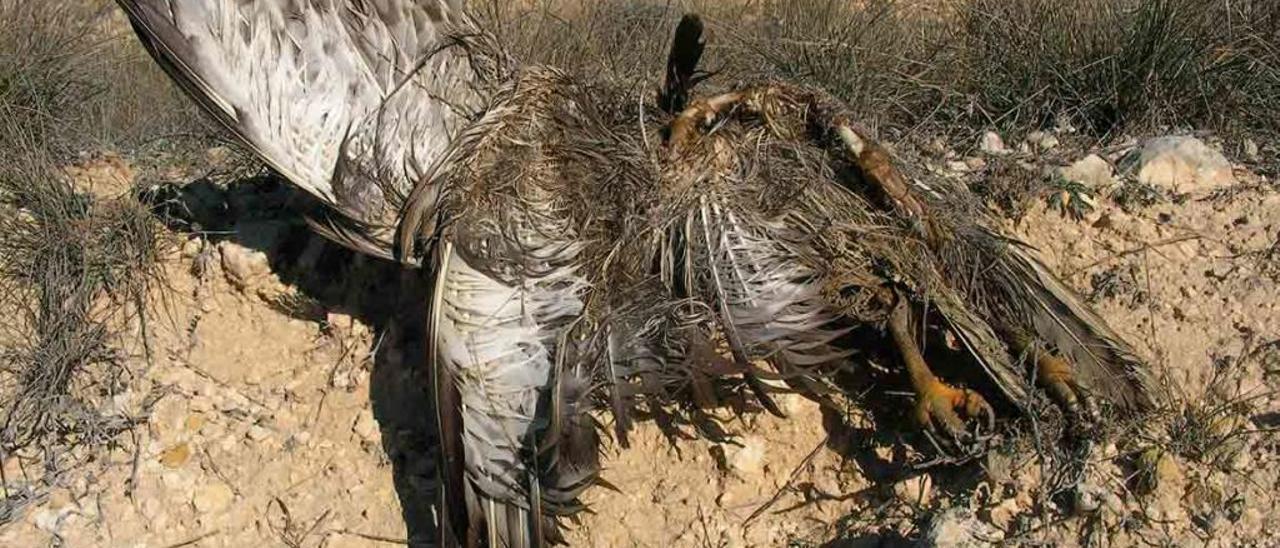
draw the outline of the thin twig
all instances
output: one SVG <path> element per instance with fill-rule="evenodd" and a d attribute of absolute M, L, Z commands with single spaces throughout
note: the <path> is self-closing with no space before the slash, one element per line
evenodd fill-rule
<path fill-rule="evenodd" d="M 220 529 L 216 529 L 184 541 L 169 545 L 164 548 L 179 548 L 192 545 L 197 543 L 200 541 L 221 533 Z"/>
<path fill-rule="evenodd" d="M 354 536 L 369 540 L 391 544 L 408 545 L 409 543 L 408 539 L 395 538 L 391 537 L 355 531 L 343 528 L 332 531 L 342 535 Z"/>
<path fill-rule="evenodd" d="M 1198 234 L 1189 234 L 1155 242 L 1143 244 L 1143 245 L 1107 256 L 1090 263 L 1086 265 L 1075 269 L 1068 273 L 1068 278 L 1085 271 L 1120 258 L 1170 245 L 1192 240 L 1198 240 L 1204 238 Z"/>
<path fill-rule="evenodd" d="M 785 493 L 789 490 L 801 471 L 809 465 L 819 452 L 830 440 L 830 433 L 821 440 L 791 472 L 787 480 L 781 487 L 776 490 L 774 495 L 766 502 L 755 510 L 743 523 L 744 528 L 779 501 Z"/>

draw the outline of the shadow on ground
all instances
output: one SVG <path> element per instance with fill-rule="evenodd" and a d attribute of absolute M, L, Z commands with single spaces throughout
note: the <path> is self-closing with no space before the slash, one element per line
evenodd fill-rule
<path fill-rule="evenodd" d="M 202 235 L 215 243 L 227 240 L 264 253 L 273 272 L 285 283 L 298 288 L 300 299 L 272 304 L 283 313 L 309 321 L 326 322 L 332 313 L 347 314 L 372 328 L 376 349 L 369 391 L 375 417 L 381 429 L 384 450 L 393 467 L 393 476 L 411 546 L 433 545 L 436 537 L 436 433 L 425 367 L 426 304 L 430 293 L 426 274 L 391 262 L 359 255 L 312 233 L 302 220 L 301 212 L 316 206 L 314 200 L 269 175 L 238 180 L 224 186 L 205 178 L 185 184 L 157 184 L 143 191 L 143 199 L 152 205 L 157 216 L 175 231 Z M 874 508 L 894 499 L 894 484 L 922 474 L 930 473 L 934 490 L 955 494 L 968 491 L 984 478 L 981 466 L 973 461 L 923 469 L 906 454 L 933 453 L 910 422 L 911 400 L 903 377 L 895 368 L 873 367 L 870 363 L 892 363 L 892 357 L 874 349 L 884 347 L 870 331 L 850 347 L 863 349 L 859 366 L 841 382 L 847 393 L 869 395 L 861 401 L 870 424 L 851 426 L 846 412 L 824 407 L 823 427 L 828 433 L 827 448 L 860 469 L 872 486 L 838 498 L 861 500 Z M 825 545 L 833 547 L 907 545 L 909 540 L 894 532 L 878 535 L 838 538 Z M 691 425 L 703 435 L 715 437 L 679 411 L 675 416 L 648 415 L 668 434 Z M 866 515 L 847 517 L 863 522 L 880 519 L 874 511 Z M 747 412 L 759 412 L 760 406 L 739 401 L 738 406 Z"/>
<path fill-rule="evenodd" d="M 411 546 L 435 545 L 436 529 L 433 509 L 437 496 L 435 442 L 437 437 L 425 371 L 425 323 L 428 288 L 426 274 L 390 262 L 362 256 L 313 234 L 301 219 L 301 211 L 314 205 L 310 198 L 267 175 L 235 181 L 223 186 L 205 178 L 183 185 L 157 185 L 144 190 L 144 199 L 153 205 L 157 216 L 175 230 L 204 236 L 214 243 L 226 240 L 266 253 L 271 270 L 285 283 L 296 287 L 301 298 L 272 304 L 283 313 L 310 321 L 327 322 L 331 313 L 346 314 L 371 327 L 376 348 L 369 389 L 374 415 L 382 432 L 383 448 L 393 467 L 393 476 Z"/>

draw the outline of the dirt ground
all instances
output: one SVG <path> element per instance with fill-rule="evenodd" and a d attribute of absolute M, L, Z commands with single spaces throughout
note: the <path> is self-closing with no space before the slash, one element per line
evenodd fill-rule
<path fill-rule="evenodd" d="M 567 533 L 573 546 L 872 546 L 911 543 L 947 509 L 982 539 L 1034 545 L 1265 545 L 1279 533 L 1277 443 L 1267 431 L 1279 425 L 1280 257 L 1266 255 L 1280 231 L 1280 195 L 1274 182 L 1238 165 L 1235 184 L 1125 212 L 1106 196 L 1083 221 L 1072 221 L 1039 203 L 1011 229 L 1041 249 L 1047 262 L 1093 301 L 1105 318 L 1155 364 L 1168 389 L 1171 411 L 1080 450 L 1080 475 L 1064 489 L 1054 488 L 1054 465 L 1030 437 L 1009 433 L 1008 441 L 974 463 L 919 470 L 905 431 L 878 429 L 864 414 L 833 412 L 795 395 L 779 399 L 791 418 L 722 413 L 737 443 L 669 439 L 652 422 L 638 424 L 629 451 L 609 448 L 605 477 L 618 491 L 599 488 L 588 493 L 591 510 Z M 176 231 L 165 264 L 168 288 L 156 295 L 145 345 L 138 329 L 121 344 L 137 382 L 109 405 L 142 418 L 143 424 L 109 454 L 83 461 L 61 487 L 0 533 L 0 546 L 377 546 L 430 540 L 433 465 L 428 412 L 421 371 L 421 317 L 393 305 L 420 297 L 421 280 L 390 265 L 360 259 L 309 234 L 287 211 L 293 194 L 264 179 L 200 181 L 228 153 L 215 149 L 194 166 L 159 166 L 151 159 L 91 156 L 71 171 L 83 187 L 101 196 L 120 193 L 139 180 L 189 182 L 187 198 L 203 191 L 224 206 L 194 234 Z M 7 478 L 20 478 L 32 463 L 17 455 L 4 462 Z"/>

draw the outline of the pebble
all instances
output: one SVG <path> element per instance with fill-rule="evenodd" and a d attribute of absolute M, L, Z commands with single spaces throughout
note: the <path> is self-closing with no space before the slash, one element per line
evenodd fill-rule
<path fill-rule="evenodd" d="M 159 460 L 161 464 L 167 468 L 173 469 L 180 468 L 190 460 L 191 454 L 191 450 L 190 446 L 186 441 L 172 446 L 161 453 Z"/>
<path fill-rule="evenodd" d="M 259 442 L 266 440 L 271 436 L 271 432 L 266 428 L 256 424 L 254 424 L 246 431 L 246 436 L 250 441 Z"/>
<path fill-rule="evenodd" d="M 729 466 L 740 474 L 749 475 L 758 475 L 764 472 L 766 452 L 764 440 L 757 436 L 748 436 L 741 440 L 742 447 L 736 447 L 729 456 Z"/>
<path fill-rule="evenodd" d="M 1059 142 L 1058 138 L 1051 134 L 1043 131 L 1033 131 L 1026 136 L 1026 143 L 1040 151 L 1046 151 L 1058 146 Z"/>
<path fill-rule="evenodd" d="M 1017 498 L 1012 497 L 1002 501 L 993 507 L 987 510 L 988 516 L 991 523 L 1000 528 L 1006 530 L 1010 528 L 1014 520 L 1023 510 Z"/>
<path fill-rule="evenodd" d="M 217 482 L 198 487 L 193 494 L 192 503 L 197 512 L 204 514 L 219 512 L 228 508 L 233 501 L 235 496 L 231 489 L 223 483 Z"/>
<path fill-rule="evenodd" d="M 1256 161 L 1260 159 L 1260 149 L 1258 144 L 1252 139 L 1246 138 L 1243 142 L 1242 146 L 1244 155 L 1249 161 Z"/>
<path fill-rule="evenodd" d="M 222 266 L 229 282 L 239 289 L 244 290 L 253 287 L 255 278 L 268 270 L 268 259 L 265 253 L 247 248 L 230 241 L 223 241 L 219 245 L 222 261 Z"/>
<path fill-rule="evenodd" d="M 1148 140 L 1121 160 L 1122 171 L 1135 177 L 1138 182 L 1178 193 L 1203 193 L 1233 184 L 1235 180 L 1232 165 L 1221 153 L 1211 148 L 1199 139 L 1188 136 L 1167 136 Z"/>
<path fill-rule="evenodd" d="M 917 545 L 926 548 L 985 548 L 999 543 L 1004 540 L 1004 532 L 991 525 L 978 520 L 969 509 L 962 507 L 954 507 L 938 514 L 933 517 Z"/>
<path fill-rule="evenodd" d="M 911 504 L 923 504 L 929 502 L 932 494 L 932 477 L 928 474 L 920 474 L 920 475 L 900 481 L 894 485 L 894 493 L 897 498 L 904 503 Z"/>
<path fill-rule="evenodd" d="M 1064 179 L 1082 184 L 1092 190 L 1096 190 L 1114 186 L 1116 182 L 1111 164 L 1101 157 L 1095 154 L 1091 154 L 1066 167 L 1060 169 L 1059 172 Z"/>
<path fill-rule="evenodd" d="M 353 428 L 354 433 L 358 436 L 365 442 L 376 444 L 380 439 L 380 432 L 377 423 L 369 413 L 363 413 L 359 418 Z"/>
<path fill-rule="evenodd" d="M 981 137 L 979 146 L 982 151 L 989 154 L 1003 154 L 1008 152 L 1004 143 L 999 134 L 993 131 L 988 131 Z"/>

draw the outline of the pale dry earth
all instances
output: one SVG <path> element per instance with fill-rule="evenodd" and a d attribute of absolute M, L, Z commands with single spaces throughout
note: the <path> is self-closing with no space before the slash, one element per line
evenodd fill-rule
<path fill-rule="evenodd" d="M 1280 424 L 1280 352 L 1273 343 L 1280 339 L 1280 257 L 1265 255 L 1280 231 L 1280 198 L 1274 182 L 1236 165 L 1234 182 L 1126 213 L 1103 193 L 1098 210 L 1075 222 L 1040 204 L 1011 229 L 1041 249 L 1047 262 L 1093 301 L 1107 320 L 1157 366 L 1172 402 L 1234 402 L 1208 430 L 1228 433 L 1204 451 L 1156 451 L 1145 468 L 1131 463 L 1146 445 L 1169 447 L 1181 442 L 1171 414 L 1150 420 L 1141 438 L 1130 434 L 1099 443 L 1088 452 L 1084 483 L 1067 501 L 1045 499 L 1044 471 L 1033 447 L 1013 441 L 972 465 L 915 471 L 905 461 L 919 455 L 902 441 L 907 431 L 874 431 L 863 414 L 826 411 L 796 395 L 779 399 L 791 418 L 721 413 L 737 444 L 668 439 L 652 422 L 640 422 L 626 451 L 609 448 L 605 478 L 619 490 L 595 489 L 588 496 L 592 512 L 570 529 L 569 538 L 577 546 L 871 546 L 910 543 L 942 508 L 966 508 L 1009 544 L 1226 546 L 1269 543 L 1280 532 L 1276 440 L 1264 431 Z M 282 215 L 255 210 L 278 205 L 278 191 L 246 182 L 230 194 L 232 229 L 202 235 L 176 235 L 164 265 L 168 288 L 157 294 L 149 325 L 149 358 L 137 328 L 120 345 L 137 380 L 131 391 L 110 403 L 123 413 L 143 415 L 147 398 L 160 397 L 132 438 L 123 439 L 110 453 L 80 463 L 59 489 L 0 534 L 0 546 L 385 546 L 425 537 L 426 503 L 432 469 L 424 427 L 429 420 L 420 365 L 420 324 L 412 315 L 382 313 L 388 303 L 413 302 L 414 279 L 391 266 L 357 259 L 307 234 Z M 157 167 L 154 161 L 92 155 L 71 170 L 82 188 L 102 197 L 122 193 L 139 180 L 191 182 L 225 159 L 226 151 L 213 150 L 194 167 Z M 32 463 L 16 457 L 4 462 L 7 478 L 20 478 Z M 1119 152 L 1102 154 L 1113 165 Z"/>

